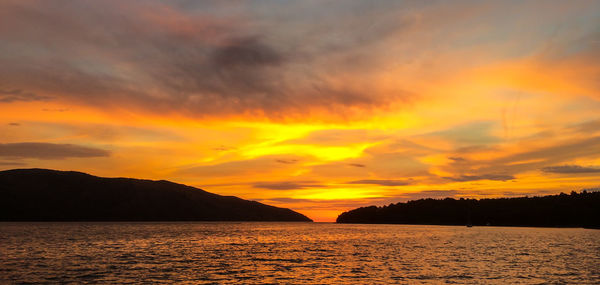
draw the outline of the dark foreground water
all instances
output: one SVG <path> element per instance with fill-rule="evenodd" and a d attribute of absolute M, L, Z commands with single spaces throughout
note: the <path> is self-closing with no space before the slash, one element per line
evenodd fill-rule
<path fill-rule="evenodd" d="M 169 283 L 262 284 L 266 283 L 303 284 L 471 283 L 528 284 L 551 283 L 600 284 L 600 230 L 572 229 L 422 226 L 392 225 L 365 225 L 302 223 L 0 223 L 0 283 Z"/>

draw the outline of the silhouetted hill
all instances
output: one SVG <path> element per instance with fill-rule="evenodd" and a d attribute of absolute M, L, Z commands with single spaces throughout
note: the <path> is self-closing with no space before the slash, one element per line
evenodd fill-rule
<path fill-rule="evenodd" d="M 588 192 L 584 191 L 580 193 L 573 192 L 569 195 L 565 194 L 536 197 L 532 197 L 485 199 L 457 199 L 448 198 L 440 200 L 432 199 L 423 199 L 379 207 L 373 206 L 359 208 L 340 214 L 337 219 L 337 223 L 373 223 L 406 224 L 462 225 L 470 224 L 475 225 L 553 227 L 581 227 L 600 228 L 600 192 Z"/>
<path fill-rule="evenodd" d="M 17 170 L 0 171 L 0 220 L 7 221 L 312 221 L 306 216 L 288 209 L 271 206 L 230 196 L 222 196 L 204 191 L 200 189 L 167 181 L 157 181 L 123 178 L 102 178 L 78 172 L 69 172 L 40 169 L 15 169 Z"/>

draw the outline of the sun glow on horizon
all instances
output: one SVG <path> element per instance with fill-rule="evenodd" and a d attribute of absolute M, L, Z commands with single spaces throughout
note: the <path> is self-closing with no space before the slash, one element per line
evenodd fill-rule
<path fill-rule="evenodd" d="M 334 221 L 338 213 L 360 206 L 377 205 L 427 197 L 494 197 L 550 194 L 600 186 L 600 63 L 599 2 L 533 2 L 514 4 L 498 2 L 369 3 L 348 0 L 342 7 L 319 2 L 276 2 L 268 6 L 226 2 L 196 3 L 135 3 L 95 2 L 54 10 L 49 2 L 11 1 L 0 3 L 0 137 L 0 170 L 33 167 L 81 171 L 100 176 L 163 179 L 195 186 L 214 193 L 241 197 L 296 210 L 318 221 Z M 310 16 L 295 11 L 311 11 Z"/>

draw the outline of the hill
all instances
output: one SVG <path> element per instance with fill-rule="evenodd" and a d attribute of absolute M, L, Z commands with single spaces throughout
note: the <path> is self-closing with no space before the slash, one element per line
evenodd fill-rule
<path fill-rule="evenodd" d="M 305 216 L 289 209 L 271 206 L 230 196 L 223 196 L 207 192 L 197 188 L 162 180 L 158 181 L 123 178 L 102 178 L 79 172 L 70 172 L 41 169 L 17 169 L 13 170 L 0 171 L 0 221 L 312 221 Z"/>
<path fill-rule="evenodd" d="M 536 197 L 503 198 L 489 199 L 458 199 L 448 198 L 439 200 L 433 199 L 423 199 L 379 207 L 374 206 L 358 208 L 339 215 L 336 222 L 341 223 L 371 223 L 404 224 L 460 225 L 472 225 L 554 227 L 581 227 L 600 228 L 600 192 L 588 192 L 584 191 L 580 193 L 573 192 L 569 195 L 565 194 Z"/>

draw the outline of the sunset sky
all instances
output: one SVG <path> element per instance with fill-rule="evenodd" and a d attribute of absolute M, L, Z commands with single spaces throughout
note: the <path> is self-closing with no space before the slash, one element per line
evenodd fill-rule
<path fill-rule="evenodd" d="M 340 212 L 361 206 L 381 205 L 425 197 L 484 197 L 541 195 L 600 187 L 600 1 L 127 1 L 50 1 L 0 0 L 0 170 L 19 168 L 44 168 L 80 171 L 100 176 L 164 179 L 202 188 L 207 191 L 291 208 L 317 221 L 333 221 Z"/>

